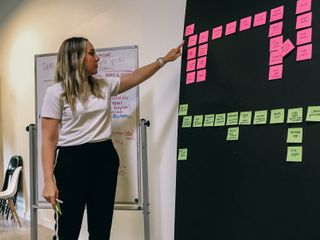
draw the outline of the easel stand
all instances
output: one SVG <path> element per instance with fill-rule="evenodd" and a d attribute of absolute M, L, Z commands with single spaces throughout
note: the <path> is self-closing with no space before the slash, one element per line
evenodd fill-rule
<path fill-rule="evenodd" d="M 37 232 L 38 222 L 37 214 L 38 209 L 50 209 L 52 208 L 50 204 L 42 201 L 39 201 L 37 197 L 38 189 L 37 187 L 38 175 L 37 142 L 36 137 L 36 128 L 35 124 L 31 124 L 26 127 L 26 129 L 29 133 L 29 150 L 30 172 L 30 222 L 31 240 L 38 240 L 38 230 Z M 144 240 L 150 240 L 150 213 L 149 208 L 150 204 L 149 199 L 148 171 L 147 144 L 147 133 L 146 128 L 150 126 L 150 122 L 142 118 L 140 122 L 141 150 L 141 170 L 142 174 L 140 183 L 142 186 L 143 195 L 142 193 L 142 201 L 138 200 L 138 205 L 127 206 L 115 205 L 115 210 L 135 210 L 142 211 L 144 216 Z"/>

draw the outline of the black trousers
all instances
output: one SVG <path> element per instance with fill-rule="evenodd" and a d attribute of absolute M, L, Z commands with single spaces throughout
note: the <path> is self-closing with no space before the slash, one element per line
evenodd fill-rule
<path fill-rule="evenodd" d="M 89 237 L 90 240 L 105 240 L 109 239 L 112 222 L 116 186 L 119 164 L 119 158 L 111 140 L 95 143 L 87 143 L 79 146 L 63 147 L 58 147 L 57 152 L 56 164 L 54 169 L 54 173 L 59 193 L 59 199 L 64 202 L 60 205 L 62 211 L 62 215 L 55 214 L 56 223 L 55 225 L 56 233 L 53 239 L 58 240 L 77 240 L 80 232 L 85 206 L 87 210 L 87 218 Z"/>

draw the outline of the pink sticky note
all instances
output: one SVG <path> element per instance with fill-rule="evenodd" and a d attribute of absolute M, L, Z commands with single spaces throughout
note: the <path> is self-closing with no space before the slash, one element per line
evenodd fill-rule
<path fill-rule="evenodd" d="M 265 11 L 257 14 L 256 15 L 255 13 L 253 27 L 255 27 L 263 25 L 266 23 L 267 12 Z"/>
<path fill-rule="evenodd" d="M 197 40 L 198 36 L 197 34 L 190 36 L 188 42 L 188 47 L 191 47 L 196 45 L 197 44 Z"/>
<path fill-rule="evenodd" d="M 191 59 L 193 60 L 189 60 L 187 63 L 187 72 L 195 70 L 196 63 L 196 59 Z"/>
<path fill-rule="evenodd" d="M 244 18 L 240 20 L 240 26 L 239 31 L 243 31 L 251 28 L 251 24 L 252 18 L 251 16 Z"/>
<path fill-rule="evenodd" d="M 235 33 L 236 31 L 237 21 L 235 21 L 228 23 L 226 26 L 225 35 L 229 35 Z"/>
<path fill-rule="evenodd" d="M 281 63 L 280 65 L 270 66 L 269 69 L 269 80 L 272 80 L 281 79 L 283 74 L 283 66 Z"/>
<path fill-rule="evenodd" d="M 298 61 L 307 60 L 312 58 L 312 44 L 308 44 L 306 45 L 300 46 L 297 48 L 297 52 L 296 61 Z"/>
<path fill-rule="evenodd" d="M 282 6 L 275 8 L 271 9 L 270 18 L 270 22 L 273 22 L 278 20 L 283 19 L 284 11 L 284 6 Z"/>
<path fill-rule="evenodd" d="M 198 57 L 207 55 L 208 49 L 208 44 L 202 44 L 204 45 L 200 45 L 198 48 Z"/>
<path fill-rule="evenodd" d="M 190 84 L 195 82 L 195 71 L 187 73 L 186 80 L 186 84 Z"/>
<path fill-rule="evenodd" d="M 208 41 L 209 31 L 208 29 L 207 31 L 201 32 L 199 36 L 199 44 L 204 43 Z"/>
<path fill-rule="evenodd" d="M 201 82 L 206 80 L 206 69 L 202 69 L 202 70 L 197 71 L 197 82 Z"/>
<path fill-rule="evenodd" d="M 283 42 L 283 35 L 278 36 L 273 38 L 270 38 L 270 51 L 281 50 L 281 49 Z"/>
<path fill-rule="evenodd" d="M 221 38 L 222 34 L 222 26 L 217 27 L 213 28 L 212 33 L 212 40 L 214 40 L 220 38 Z"/>
<path fill-rule="evenodd" d="M 194 32 L 194 30 L 195 24 L 189 24 L 191 25 L 186 26 L 185 32 L 185 36 L 188 36 L 193 34 Z"/>
<path fill-rule="evenodd" d="M 197 51 L 196 47 L 192 47 L 194 48 L 189 48 L 187 54 L 187 60 L 191 59 L 196 57 L 196 49 Z"/>
<path fill-rule="evenodd" d="M 310 27 L 312 23 L 312 12 L 311 12 L 297 16 L 296 23 L 296 29 L 307 28 L 305 27 Z"/>
<path fill-rule="evenodd" d="M 270 25 L 269 30 L 269 35 L 267 36 L 271 37 L 275 36 L 280 35 L 282 34 L 283 24 L 282 20 L 281 22 L 275 23 Z"/>
<path fill-rule="evenodd" d="M 297 37 L 296 44 L 299 45 L 308 43 L 312 41 L 312 28 L 306 28 L 308 29 L 301 30 L 297 32 Z"/>
<path fill-rule="evenodd" d="M 298 14 L 306 12 L 311 10 L 311 5 L 312 1 L 310 0 L 298 0 L 296 4 L 296 14 Z"/>
<path fill-rule="evenodd" d="M 207 57 L 206 56 L 204 57 L 198 58 L 197 65 L 197 69 L 205 68 L 206 67 Z"/>
<path fill-rule="evenodd" d="M 280 51 L 277 50 L 277 51 L 270 52 L 270 54 L 269 65 L 272 66 L 270 65 L 282 64 L 283 60 L 283 58 Z"/>
<path fill-rule="evenodd" d="M 283 43 L 281 51 L 282 57 L 284 57 L 288 54 L 295 48 L 291 41 L 288 39 Z"/>

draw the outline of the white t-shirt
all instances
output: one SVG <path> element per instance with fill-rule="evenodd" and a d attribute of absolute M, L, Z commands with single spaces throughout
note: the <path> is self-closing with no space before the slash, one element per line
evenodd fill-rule
<path fill-rule="evenodd" d="M 63 109 L 61 109 L 61 105 L 59 101 L 61 95 L 64 91 L 61 83 L 56 83 L 49 87 L 47 89 L 44 99 L 41 112 L 41 117 L 51 118 L 60 120 L 60 125 L 58 141 L 58 146 L 73 146 L 91 142 L 97 142 L 109 139 L 111 135 L 111 96 L 114 96 L 118 94 L 120 83 L 120 78 L 116 79 L 110 79 L 106 80 L 106 86 L 102 89 L 105 95 L 104 99 L 90 95 L 85 105 L 83 105 L 78 99 L 76 103 L 76 112 L 73 113 L 69 104 L 64 101 Z"/>

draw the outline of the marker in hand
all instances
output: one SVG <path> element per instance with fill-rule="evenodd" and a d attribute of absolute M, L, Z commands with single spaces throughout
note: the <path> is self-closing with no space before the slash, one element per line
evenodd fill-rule
<path fill-rule="evenodd" d="M 62 212 L 60 207 L 60 203 L 62 203 L 64 202 L 59 199 L 56 199 L 56 203 L 55 212 L 56 210 L 57 214 L 62 215 Z"/>

